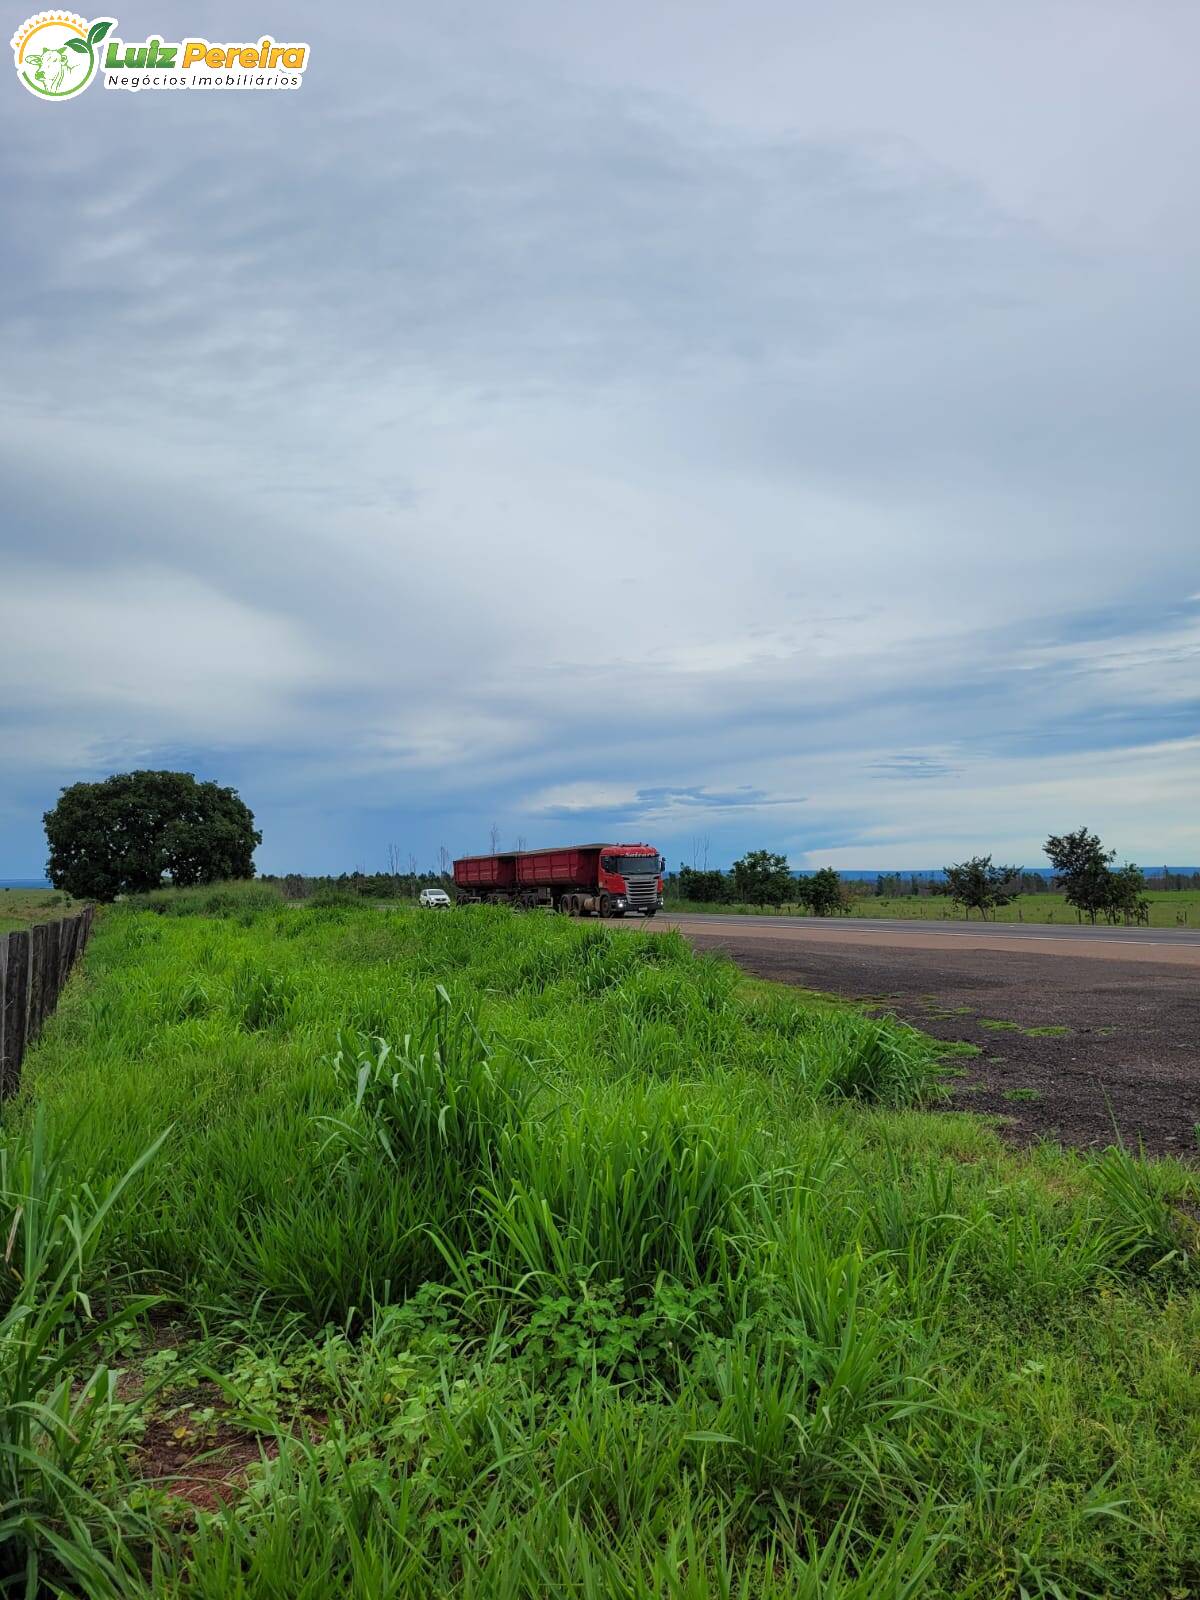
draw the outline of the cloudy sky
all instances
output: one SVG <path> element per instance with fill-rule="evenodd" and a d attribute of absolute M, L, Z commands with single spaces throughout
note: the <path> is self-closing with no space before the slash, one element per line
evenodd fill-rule
<path fill-rule="evenodd" d="M 60 106 L 38 103 L 10 77 L 0 99 L 3 285 L 0 373 L 0 876 L 34 875 L 45 860 L 40 816 L 63 784 L 136 766 L 179 767 L 238 786 L 263 826 L 262 869 L 324 871 L 485 849 L 493 822 L 504 840 L 639 839 L 718 865 L 759 844 L 787 852 L 794 866 L 927 867 L 979 850 L 1034 864 L 1045 834 L 1086 823 L 1136 861 L 1200 859 L 1200 301 L 1200 12 L 1192 0 L 1010 0 L 1010 4 L 691 0 L 491 0 L 423 7 L 119 6 L 121 37 L 304 38 L 313 48 L 304 88 L 292 94 L 86 94 Z"/>

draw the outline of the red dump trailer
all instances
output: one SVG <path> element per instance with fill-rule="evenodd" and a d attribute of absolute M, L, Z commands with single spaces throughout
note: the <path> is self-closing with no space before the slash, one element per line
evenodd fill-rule
<path fill-rule="evenodd" d="M 515 854 L 469 857 L 454 861 L 454 877 L 458 898 L 488 899 L 498 896 L 506 899 L 510 897 L 515 885 Z"/>
<path fill-rule="evenodd" d="M 459 858 L 453 862 L 458 904 L 486 902 L 509 904 L 520 909 L 551 908 L 567 914 L 621 917 L 632 911 L 651 917 L 662 907 L 664 861 L 655 848 L 645 844 L 607 844 L 599 843 Z"/>

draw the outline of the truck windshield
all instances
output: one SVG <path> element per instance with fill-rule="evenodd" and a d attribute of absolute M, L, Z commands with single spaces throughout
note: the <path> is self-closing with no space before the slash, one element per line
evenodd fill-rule
<path fill-rule="evenodd" d="M 659 858 L 655 855 L 636 856 L 628 855 L 607 855 L 602 858 L 602 866 L 606 872 L 618 873 L 624 876 L 648 874 L 657 876 L 659 869 Z"/>

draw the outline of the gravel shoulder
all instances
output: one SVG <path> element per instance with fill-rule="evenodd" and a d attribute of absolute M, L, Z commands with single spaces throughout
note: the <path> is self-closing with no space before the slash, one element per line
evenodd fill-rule
<path fill-rule="evenodd" d="M 1060 942 L 1013 945 L 1001 939 L 916 938 L 906 929 L 894 936 L 759 923 L 752 930 L 702 917 L 670 918 L 699 949 L 722 949 L 752 974 L 867 1002 L 907 1020 L 937 1038 L 974 1043 L 981 1053 L 955 1063 L 964 1071 L 952 1086 L 955 1107 L 1000 1118 L 1005 1135 L 1022 1144 L 1045 1138 L 1083 1149 L 1111 1145 L 1117 1132 L 1126 1143 L 1155 1154 L 1196 1155 L 1200 1105 L 1200 948 L 1194 945 L 1096 946 Z"/>

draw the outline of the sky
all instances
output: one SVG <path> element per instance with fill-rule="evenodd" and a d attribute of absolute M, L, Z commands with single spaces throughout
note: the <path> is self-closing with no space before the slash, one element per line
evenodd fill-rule
<path fill-rule="evenodd" d="M 405 7 L 160 3 L 117 8 L 121 38 L 300 39 L 312 46 L 303 88 L 290 93 L 86 93 L 62 105 L 39 103 L 10 76 L 0 94 L 0 482 L 0 876 L 34 876 L 46 858 L 41 818 L 63 785 L 137 767 L 178 768 L 237 787 L 262 827 L 261 871 L 334 872 L 489 849 L 577 840 L 649 841 L 675 862 L 724 865 L 751 847 L 783 851 L 795 867 L 932 867 L 976 853 L 1036 865 L 1046 836 L 1085 824 L 1142 865 L 1200 859 L 1200 299 L 1199 11 L 1191 0 L 1014 0 L 1005 7 L 847 0 L 610 0 L 601 8 L 538 0 Z"/>

